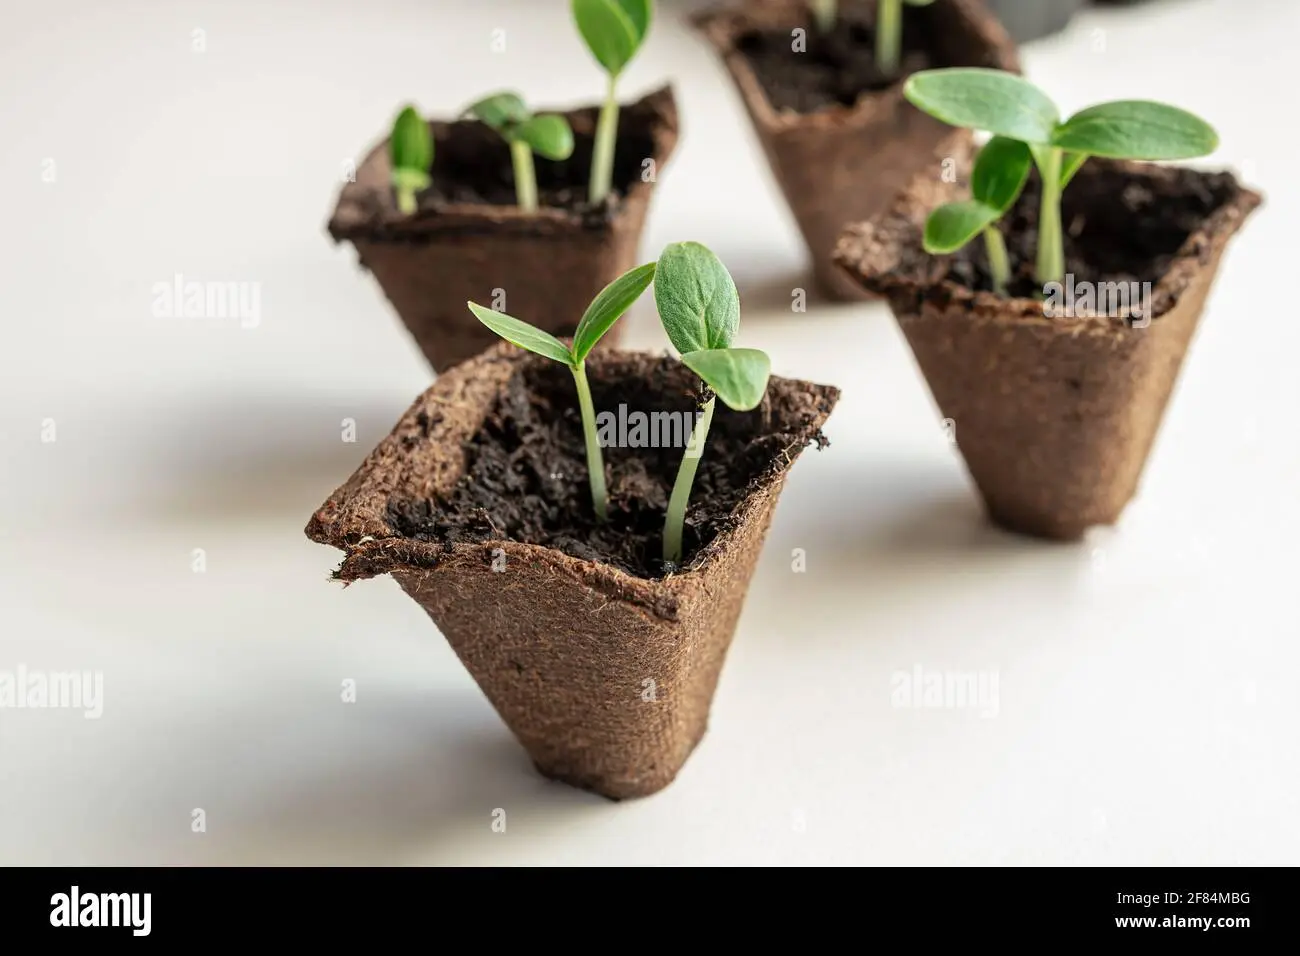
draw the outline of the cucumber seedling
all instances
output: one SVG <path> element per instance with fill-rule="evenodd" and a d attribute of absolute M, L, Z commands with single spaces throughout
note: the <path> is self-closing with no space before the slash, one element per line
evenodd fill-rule
<path fill-rule="evenodd" d="M 903 8 L 907 6 L 919 7 L 930 5 L 935 0 L 878 0 L 875 34 L 876 50 L 876 63 L 882 74 L 891 75 L 897 71 L 901 59 Z M 810 0 L 814 20 L 821 32 L 828 32 L 834 28 L 838 17 L 838 0 Z"/>
<path fill-rule="evenodd" d="M 623 70 L 641 48 L 653 17 L 653 0 L 572 0 L 572 13 L 578 29 L 589 50 L 608 75 L 606 97 L 599 115 L 593 149 L 588 201 L 595 205 L 602 202 L 611 192 L 619 116 L 619 104 L 617 98 L 617 81 Z"/>
<path fill-rule="evenodd" d="M 534 153 L 552 160 L 566 160 L 572 155 L 574 148 L 573 132 L 566 118 L 556 114 L 533 115 L 516 92 L 500 92 L 482 99 L 467 108 L 466 115 L 476 118 L 503 137 L 511 152 L 518 207 L 527 212 L 535 212 L 539 208 Z"/>
<path fill-rule="evenodd" d="M 1036 86 L 1015 74 L 989 69 L 959 68 L 916 72 L 903 88 L 906 98 L 923 111 L 950 125 L 992 133 L 993 137 L 980 153 L 972 174 L 972 200 L 938 207 L 926 222 L 923 244 L 932 255 L 956 252 L 982 232 L 987 239 L 995 289 L 1003 292 L 1010 273 L 997 224 L 1018 198 L 1033 164 L 1039 171 L 1041 188 L 1035 280 L 1044 284 L 1064 281 L 1065 263 L 1061 207 L 1062 192 L 1089 157 L 1146 161 L 1193 159 L 1214 152 L 1219 140 L 1213 127 L 1189 112 L 1163 103 L 1138 100 L 1115 101 L 1089 107 L 1062 121 L 1056 104 Z"/>
<path fill-rule="evenodd" d="M 684 364 L 703 381 L 702 405 L 669 498 L 663 542 L 663 559 L 670 568 L 681 562 L 684 521 L 691 490 L 718 399 L 735 411 L 750 411 L 762 401 L 770 375 L 770 358 L 760 350 L 730 347 L 741 320 L 739 296 L 731 275 L 713 252 L 697 242 L 682 242 L 667 246 L 658 260 L 655 275 L 655 297 L 661 323 Z"/>
<path fill-rule="evenodd" d="M 395 121 L 389 143 L 391 172 L 390 179 L 399 210 L 407 216 L 417 210 L 416 193 L 430 186 L 430 176 L 434 155 L 434 142 L 427 123 L 412 106 L 408 105 L 400 111 Z"/>
<path fill-rule="evenodd" d="M 584 434 L 592 502 L 598 521 L 607 520 L 608 500 L 603 460 L 590 388 L 585 371 L 585 359 L 602 337 L 641 295 L 655 277 L 656 263 L 649 263 L 632 269 L 615 280 L 598 294 L 584 313 L 576 329 L 571 347 L 547 332 L 506 314 L 469 302 L 468 307 L 481 323 L 502 338 L 521 348 L 565 365 L 572 371 L 575 382 Z"/>

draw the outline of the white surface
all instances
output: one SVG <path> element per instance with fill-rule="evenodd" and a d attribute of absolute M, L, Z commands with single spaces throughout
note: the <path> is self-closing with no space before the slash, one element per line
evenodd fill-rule
<path fill-rule="evenodd" d="M 103 671 L 103 718 L 56 710 L 0 710 L 0 863 L 1296 863 L 1300 848 L 1297 564 L 1300 458 L 1295 422 L 1300 325 L 1285 285 L 1296 278 L 1297 124 L 1286 114 L 1300 7 L 1283 1 L 1181 0 L 1086 14 L 1068 34 L 1025 50 L 1027 68 L 1068 109 L 1119 96 L 1169 99 L 1213 119 L 1225 145 L 1211 164 L 1237 166 L 1269 199 L 1233 246 L 1137 499 L 1120 527 L 1079 546 L 1049 546 L 990 530 L 902 339 L 883 306 L 817 306 L 791 315 L 790 289 L 805 284 L 801 243 L 757 153 L 732 88 L 704 46 L 667 12 L 622 87 L 627 96 L 674 76 L 686 122 L 684 142 L 657 195 L 645 250 L 687 237 L 709 243 L 733 269 L 744 295 L 744 343 L 770 350 L 778 372 L 843 386 L 827 453 L 805 455 L 787 485 L 715 702 L 711 730 L 673 787 L 652 798 L 618 805 L 541 780 L 422 611 L 386 579 L 342 589 L 325 581 L 338 555 L 303 538 L 304 522 L 429 381 L 424 364 L 375 286 L 322 232 L 344 162 L 370 143 L 403 99 L 445 113 L 488 88 L 518 86 L 540 105 L 594 100 L 600 82 L 557 2 L 222 0 L 165 3 L 7 2 L 0 37 L 0 277 L 5 292 L 0 387 L 0 668 Z M 152 286 L 175 276 L 262 283 L 262 322 L 154 318 Z M 891 674 L 920 666 L 928 673 L 996 672 L 996 711 L 892 707 Z M 663 336 L 645 302 L 631 320 L 631 345 L 662 348 Z M 807 573 L 790 572 L 791 549 L 807 549 Z M 357 420 L 356 444 L 340 441 L 342 419 Z M 357 703 L 340 702 L 342 680 L 357 681 Z M 505 55 L 488 47 L 496 27 L 508 31 Z M 191 833 L 192 809 L 206 811 L 207 833 Z M 192 30 L 206 30 L 206 52 L 192 52 Z M 494 809 L 507 811 L 506 833 L 491 830 Z M 206 573 L 191 571 L 194 548 L 206 552 Z M 43 420 L 54 419 L 57 441 L 41 442 Z"/>

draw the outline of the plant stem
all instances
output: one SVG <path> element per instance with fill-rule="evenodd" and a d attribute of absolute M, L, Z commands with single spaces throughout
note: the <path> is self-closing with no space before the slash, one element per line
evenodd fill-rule
<path fill-rule="evenodd" d="M 577 389 L 586 446 L 587 460 L 593 507 L 598 520 L 602 522 L 607 519 L 607 493 L 602 453 L 597 432 L 593 402 L 585 370 L 585 362 L 571 367 Z"/>
<path fill-rule="evenodd" d="M 824 33 L 830 32 L 834 28 L 837 18 L 837 0 L 811 0 L 811 6 L 814 19 L 820 31 Z"/>
<path fill-rule="evenodd" d="M 902 0 L 878 0 L 878 14 L 876 28 L 876 59 L 878 68 L 886 75 L 893 75 L 898 69 L 901 50 L 902 16 Z"/>
<path fill-rule="evenodd" d="M 1005 242 L 1001 233 L 995 225 L 990 225 L 984 231 L 988 261 L 993 283 L 994 291 L 998 294 L 1005 294 L 1010 277 L 1009 259 Z"/>
<path fill-rule="evenodd" d="M 1039 223 L 1036 277 L 1038 282 L 1044 284 L 1063 281 L 1065 268 L 1061 208 L 1061 179 L 1063 152 L 1060 148 L 1050 148 L 1040 166 L 1040 175 L 1042 182 L 1042 191 Z"/>
<path fill-rule="evenodd" d="M 716 398 L 711 398 L 703 407 L 702 413 L 693 430 L 672 490 L 666 516 L 663 555 L 665 562 L 675 565 L 681 562 L 684 521 L 691 490 L 713 415 Z"/>
<path fill-rule="evenodd" d="M 416 194 L 414 189 L 407 187 L 396 187 L 396 192 L 397 204 L 400 212 L 405 215 L 410 215 L 416 212 L 417 208 Z"/>
<path fill-rule="evenodd" d="M 530 146 L 522 140 L 512 140 L 510 144 L 518 204 L 524 212 L 536 212 L 538 208 L 538 198 L 534 160 Z"/>
<path fill-rule="evenodd" d="M 599 116 L 593 150 L 589 195 L 591 204 L 598 204 L 606 198 L 611 189 L 620 110 L 616 92 L 616 76 L 610 75 L 606 99 Z"/>

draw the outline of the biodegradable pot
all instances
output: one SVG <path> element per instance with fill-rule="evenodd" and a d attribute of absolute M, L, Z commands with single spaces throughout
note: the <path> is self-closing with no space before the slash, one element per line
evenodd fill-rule
<path fill-rule="evenodd" d="M 621 109 L 613 197 L 596 208 L 585 203 L 598 108 L 578 109 L 565 114 L 573 127 L 576 146 L 572 159 L 557 163 L 536 157 L 541 209 L 533 215 L 517 209 L 508 148 L 498 135 L 477 121 L 430 122 L 436 145 L 431 188 L 421 195 L 418 212 L 407 217 L 398 211 L 389 182 L 391 169 L 387 140 L 374 147 L 342 190 L 327 230 L 336 241 L 351 241 L 362 264 L 376 279 L 435 371 L 441 372 L 499 341 L 465 308 L 468 299 L 507 310 L 557 335 L 571 335 L 588 304 L 603 287 L 636 264 L 639 243 L 654 186 L 678 139 L 677 109 L 670 86 Z M 563 207 L 546 205 L 548 199 L 562 201 Z"/>
<path fill-rule="evenodd" d="M 1055 34 L 1066 28 L 1075 15 L 1087 5 L 1090 0 L 983 0 L 1016 42 L 1023 43 Z"/>
<path fill-rule="evenodd" d="M 602 550 L 570 539 L 564 549 L 513 539 L 498 531 L 520 520 L 514 506 L 529 493 L 555 526 L 555 501 L 583 501 L 588 523 L 591 509 L 571 378 L 563 367 L 503 344 L 439 377 L 353 475 L 313 516 L 306 534 L 347 553 L 335 577 L 345 583 L 388 573 L 425 609 L 543 775 L 616 799 L 646 795 L 669 785 L 705 732 L 714 691 L 786 472 L 805 444 L 821 440 L 820 429 L 839 396 L 834 388 L 774 377 L 761 407 L 744 416 L 719 407 L 703 457 L 688 519 L 686 562 L 681 572 L 654 578 L 572 553 Z M 640 394 L 691 411 L 692 374 L 673 359 L 617 350 L 597 350 L 586 364 L 597 410 L 612 407 L 624 396 Z M 610 541 L 641 533 L 659 543 L 667 485 L 645 500 L 647 456 L 667 475 L 682 449 L 606 449 L 611 499 Z M 693 516 L 711 506 L 709 488 L 701 488 L 719 428 L 738 437 L 731 456 L 714 462 L 738 489 L 716 536 L 691 548 Z M 508 461 L 497 506 L 480 517 L 483 534 L 444 534 L 468 510 L 457 496 L 487 494 L 494 481 L 482 477 L 498 458 Z M 523 407 L 548 418 L 529 439 L 518 436 L 533 426 L 501 422 Z M 515 445 L 489 454 L 486 435 L 514 434 Z M 541 463 L 531 493 L 522 484 L 534 461 Z M 565 435 L 561 451 L 552 431 L 558 413 Z M 545 474 L 557 467 L 569 474 L 558 484 Z M 571 413 L 558 411 L 567 393 Z M 525 445 L 537 458 L 519 459 Z"/>
<path fill-rule="evenodd" d="M 873 218 L 883 212 L 916 173 L 940 176 L 943 161 L 973 139 L 971 133 L 941 123 L 911 106 L 903 97 L 901 81 L 876 92 L 854 90 L 850 104 L 834 103 L 807 112 L 774 105 L 761 77 L 765 73 L 749 52 L 758 36 L 782 37 L 779 50 L 801 64 L 811 55 L 790 50 L 791 30 L 807 29 L 808 50 L 814 50 L 817 38 L 805 0 L 769 0 L 696 16 L 695 22 L 720 54 L 738 90 L 773 173 L 798 224 L 810 254 L 815 277 L 824 294 L 837 299 L 862 298 L 863 288 L 847 280 L 831 261 L 835 244 L 845 224 Z M 981 66 L 1019 72 L 1019 59 L 1009 35 L 977 0 L 937 0 L 931 7 L 905 9 L 904 41 L 924 49 L 930 66 Z M 866 67 L 871 67 L 870 37 L 876 4 L 844 3 L 841 19 L 842 42 L 862 49 Z"/>
<path fill-rule="evenodd" d="M 1095 267 L 1096 281 L 1150 281 L 1149 309 L 1131 320 L 1109 309 L 1077 309 L 1072 317 L 1049 317 L 1032 278 L 1038 184 L 1036 174 L 1009 219 L 1007 234 L 1015 277 L 1011 298 L 972 288 L 970 276 L 984 261 L 983 244 L 977 241 L 955 256 L 930 257 L 921 250 L 920 233 L 929 211 L 958 196 L 958 186 L 918 179 L 888 216 L 847 229 L 835 258 L 858 281 L 887 299 L 944 417 L 954 420 L 956 442 L 993 521 L 1013 531 L 1051 539 L 1076 540 L 1091 526 L 1115 523 L 1134 494 L 1173 387 L 1228 241 L 1262 200 L 1230 175 L 1175 167 L 1091 159 L 1064 193 L 1063 216 L 1068 273 Z"/>

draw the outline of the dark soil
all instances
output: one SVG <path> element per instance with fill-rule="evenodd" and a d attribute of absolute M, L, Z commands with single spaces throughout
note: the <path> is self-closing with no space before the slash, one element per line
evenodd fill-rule
<path fill-rule="evenodd" d="M 880 92 L 902 81 L 910 74 L 937 64 L 926 41 L 925 19 L 920 8 L 904 7 L 902 51 L 899 73 L 891 75 L 881 72 L 876 63 L 874 27 L 869 23 L 843 14 L 830 34 L 822 34 L 810 20 L 806 27 L 806 49 L 796 53 L 791 31 L 753 32 L 738 39 L 737 48 L 749 61 L 770 103 L 777 111 L 790 110 L 804 114 L 835 106 L 853 106 L 863 94 Z"/>
<path fill-rule="evenodd" d="M 446 545 L 504 538 L 554 548 L 578 558 L 602 562 L 643 578 L 663 577 L 662 540 L 668 498 L 683 455 L 683 447 L 604 448 L 609 495 L 609 521 L 596 523 L 590 496 L 584 441 L 572 374 L 556 363 L 527 366 L 515 375 L 467 449 L 466 474 L 446 502 L 395 500 L 389 504 L 389 521 L 402 535 Z M 802 421 L 780 421 L 767 401 L 750 413 L 735 413 L 718 403 L 692 490 L 683 543 L 683 566 L 689 566 L 701 550 L 732 524 L 732 512 L 781 460 L 787 448 L 826 440 Z M 655 374 L 645 379 L 605 382 L 588 369 L 595 410 L 617 413 L 620 402 L 631 412 L 694 412 L 700 397 L 683 390 L 679 363 L 667 360 L 654 364 Z"/>
<path fill-rule="evenodd" d="M 435 131 L 435 156 L 430 187 L 418 195 L 419 208 L 437 211 L 451 204 L 518 205 L 510 149 L 499 135 L 477 122 L 456 122 Z M 609 201 L 594 207 L 587 201 L 594 136 L 575 129 L 575 150 L 568 160 L 554 161 L 534 156 L 540 206 L 570 210 L 582 216 L 603 220 L 613 213 Z M 654 155 L 654 143 L 649 125 L 621 122 L 613 172 L 613 198 L 624 196 L 641 177 L 643 160 Z"/>
<path fill-rule="evenodd" d="M 1158 282 L 1185 241 L 1214 211 L 1230 202 L 1241 189 L 1231 174 L 1181 170 L 1172 179 L 1137 180 L 1105 165 L 1085 166 L 1064 191 L 1062 206 L 1066 272 L 1077 282 Z M 1007 245 L 1012 277 L 1007 291 L 1014 297 L 1042 298 L 1044 286 L 1035 279 L 1041 182 L 1035 170 L 1020 199 L 1000 225 Z M 952 256 L 946 280 L 972 289 L 987 290 L 993 288 L 983 239 L 977 239 Z M 926 255 L 917 247 L 916 255 Z"/>

